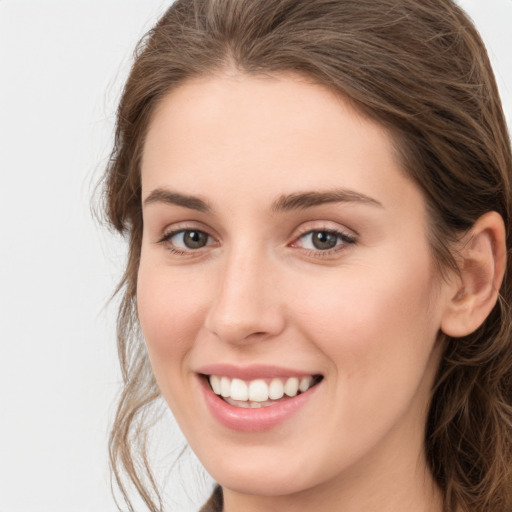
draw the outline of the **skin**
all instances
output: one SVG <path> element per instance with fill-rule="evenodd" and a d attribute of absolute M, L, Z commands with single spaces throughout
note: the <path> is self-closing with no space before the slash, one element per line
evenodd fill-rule
<path fill-rule="evenodd" d="M 144 226 L 137 296 L 139 318 L 157 382 L 193 450 L 216 481 L 224 487 L 225 512 L 244 511 L 441 511 L 440 495 L 428 470 L 423 451 L 424 426 L 432 382 L 440 359 L 439 333 L 448 310 L 453 307 L 454 284 L 438 277 L 427 238 L 427 217 L 423 193 L 403 174 L 387 130 L 353 110 L 344 99 L 297 76 L 248 76 L 228 73 L 189 81 L 165 96 L 154 114 L 147 137 L 142 164 L 143 203 Z M 235 432 L 217 423 L 205 405 L 197 370 L 210 363 L 283 365 L 290 369 L 324 376 L 313 395 L 291 419 L 265 432 Z M 310 191 L 323 192 L 341 189 L 363 195 L 372 201 L 336 201 L 300 209 L 276 210 L 275 204 L 282 196 Z M 342 231 L 352 242 L 338 238 L 336 247 L 329 251 L 316 249 L 307 233 L 314 231 Z M 208 212 L 158 199 L 155 189 L 197 197 L 210 207 Z M 189 229 L 208 234 L 206 246 L 194 250 L 186 247 L 180 234 L 162 242 L 168 233 Z"/>

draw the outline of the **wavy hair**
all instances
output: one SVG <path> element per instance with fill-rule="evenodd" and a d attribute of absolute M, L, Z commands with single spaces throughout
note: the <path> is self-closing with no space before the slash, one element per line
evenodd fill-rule
<path fill-rule="evenodd" d="M 485 212 L 497 211 L 505 221 L 508 250 L 512 245 L 511 216 L 511 190 L 512 162 L 510 142 L 492 69 L 482 40 L 467 15 L 450 0 L 177 0 L 139 44 L 118 110 L 115 142 L 104 180 L 105 213 L 111 226 L 129 239 L 128 263 L 118 289 L 122 297 L 118 318 L 118 346 L 124 385 L 109 440 L 112 471 L 129 507 L 133 511 L 125 481 L 133 484 L 151 512 L 163 509 L 145 450 L 152 406 L 159 395 L 138 325 L 136 314 L 136 284 L 142 233 L 140 162 L 146 134 L 154 109 L 171 89 L 191 78 L 233 67 L 246 74 L 291 72 L 301 74 L 345 96 L 362 112 L 389 130 L 405 170 L 423 192 L 429 212 L 429 239 L 440 270 L 457 267 L 449 246 Z M 445 511 L 503 512 L 512 510 L 512 414 L 511 273 L 508 267 L 496 306 L 479 330 L 463 338 L 445 340 L 446 346 L 432 393 L 424 440 L 429 466 L 444 495 Z"/>

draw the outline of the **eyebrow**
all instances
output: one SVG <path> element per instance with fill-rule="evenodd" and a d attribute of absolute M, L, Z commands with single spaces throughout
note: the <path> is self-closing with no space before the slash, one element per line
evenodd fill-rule
<path fill-rule="evenodd" d="M 281 196 L 271 205 L 271 210 L 275 212 L 307 209 L 313 207 L 329 203 L 359 203 L 383 208 L 383 205 L 378 201 L 368 196 L 361 193 L 346 189 L 335 189 L 326 191 L 313 191 L 299 192 Z M 155 203 L 162 203 L 181 206 L 190 209 L 205 213 L 209 213 L 212 209 L 206 201 L 198 197 L 184 194 L 161 188 L 157 188 L 151 192 L 144 201 L 144 206 Z"/>
<path fill-rule="evenodd" d="M 190 209 L 198 211 L 203 213 L 207 213 L 211 211 L 211 208 L 207 202 L 197 197 L 175 192 L 166 189 L 158 188 L 153 190 L 144 201 L 144 206 L 155 203 L 162 203 L 181 206 Z"/>
<path fill-rule="evenodd" d="M 272 206 L 272 211 L 278 212 L 278 211 L 301 210 L 328 203 L 359 203 L 383 208 L 383 205 L 379 201 L 361 193 L 346 189 L 339 188 L 334 190 L 322 191 L 311 191 L 294 193 L 287 195 L 283 195 L 276 200 Z"/>

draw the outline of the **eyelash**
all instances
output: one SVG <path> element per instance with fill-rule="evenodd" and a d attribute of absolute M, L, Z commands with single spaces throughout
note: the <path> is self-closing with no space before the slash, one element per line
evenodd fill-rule
<path fill-rule="evenodd" d="M 157 243 L 167 245 L 167 250 L 173 254 L 181 256 L 187 256 L 198 251 L 204 247 L 197 249 L 182 249 L 178 248 L 170 243 L 170 240 L 177 235 L 181 233 L 193 232 L 200 233 L 206 235 L 208 239 L 213 239 L 206 231 L 198 229 L 190 228 L 180 228 L 165 234 Z"/>
<path fill-rule="evenodd" d="M 339 230 L 331 228 L 321 228 L 317 229 L 308 229 L 299 234 L 290 245 L 292 247 L 298 247 L 297 242 L 307 236 L 316 233 L 321 233 L 335 236 L 337 240 L 336 245 L 329 249 L 310 249 L 302 248 L 307 255 L 321 258 L 330 256 L 343 250 L 349 245 L 354 245 L 357 241 L 356 237 Z M 189 228 L 180 228 L 165 234 L 157 243 L 167 245 L 167 250 L 173 254 L 180 256 L 187 256 L 197 252 L 211 244 L 208 243 L 204 246 L 197 249 L 181 249 L 170 243 L 170 240 L 177 235 L 182 233 L 193 232 L 204 234 L 209 240 L 214 239 L 207 232 L 199 229 Z"/>
<path fill-rule="evenodd" d="M 325 227 L 324 228 L 306 229 L 295 238 L 294 242 L 290 245 L 293 247 L 297 247 L 297 242 L 309 235 L 317 234 L 321 233 L 334 236 L 336 237 L 336 245 L 332 248 L 323 250 L 321 249 L 309 249 L 303 248 L 304 251 L 310 256 L 321 258 L 322 257 L 328 257 L 346 249 L 348 245 L 354 245 L 357 241 L 355 237 L 341 230 Z"/>

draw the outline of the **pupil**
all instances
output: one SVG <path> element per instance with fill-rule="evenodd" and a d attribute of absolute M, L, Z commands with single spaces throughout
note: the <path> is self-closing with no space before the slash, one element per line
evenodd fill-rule
<path fill-rule="evenodd" d="M 184 243 L 187 247 L 191 249 L 195 249 L 200 248 L 205 246 L 207 241 L 207 236 L 205 233 L 198 231 L 187 231 L 184 236 Z"/>
<path fill-rule="evenodd" d="M 325 231 L 323 232 L 316 232 L 313 237 L 313 244 L 316 249 L 325 250 L 330 249 L 335 247 L 337 243 L 337 235 Z"/>

